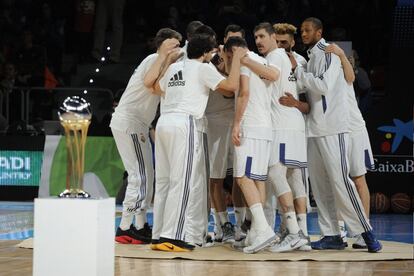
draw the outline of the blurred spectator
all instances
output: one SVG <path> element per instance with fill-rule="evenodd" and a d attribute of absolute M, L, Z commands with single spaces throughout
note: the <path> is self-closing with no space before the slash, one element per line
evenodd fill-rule
<path fill-rule="evenodd" d="M 32 22 L 33 35 L 38 43 L 46 48 L 47 52 L 47 65 L 50 70 L 57 76 L 61 76 L 62 59 L 64 48 L 64 25 L 65 21 L 57 11 L 52 8 L 51 4 L 42 1 L 40 6 L 40 10 L 37 11 L 38 15 L 34 20 L 33 24 Z"/>
<path fill-rule="evenodd" d="M 10 62 L 7 62 L 3 64 L 2 69 L 2 73 L 0 79 L 0 92 L 3 94 L 10 93 L 15 84 L 15 79 L 17 74 L 16 69 L 14 64 Z"/>
<path fill-rule="evenodd" d="M 34 86 L 43 87 L 45 81 L 44 77 L 46 65 L 46 52 L 45 48 L 39 45 L 33 45 L 33 38 L 31 30 L 25 30 L 22 35 L 22 43 L 21 47 L 14 55 L 13 59 L 18 71 L 17 80 L 16 85 L 21 86 Z"/>
<path fill-rule="evenodd" d="M 362 114 L 366 113 L 370 106 L 372 102 L 371 91 L 371 82 L 365 69 L 360 66 L 360 61 L 358 53 L 353 49 L 353 55 L 351 59 L 351 63 L 354 67 L 355 75 L 354 88 L 358 102 L 360 110 L 361 110 Z"/>
<path fill-rule="evenodd" d="M 0 115 L 6 116 L 4 117 L 6 118 L 10 117 L 9 116 L 9 104 L 10 93 L 11 93 L 14 86 L 16 74 L 15 65 L 9 62 L 8 62 L 3 64 L 2 69 L 0 76 Z"/>
<path fill-rule="evenodd" d="M 20 93 L 13 93 L 13 87 L 15 86 L 17 73 L 16 68 L 14 64 L 10 62 L 6 62 L 2 67 L 2 74 L 0 78 L 1 105 L 1 114 L 5 116 L 6 119 L 10 122 L 15 121 L 13 120 L 21 119 L 21 115 L 22 107 L 21 105 L 22 97 Z"/>
<path fill-rule="evenodd" d="M 75 39 L 77 40 L 76 46 L 76 51 L 78 55 L 80 62 L 86 61 L 88 57 L 92 47 L 92 33 L 95 14 L 95 0 L 75 0 L 75 11 L 74 30 L 76 35 Z"/>
<path fill-rule="evenodd" d="M 22 30 L 26 22 L 26 16 L 22 12 L 18 5 L 20 1 L 10 0 L 0 0 L 0 42 L 1 40 L 3 45 L 10 46 L 15 43 L 18 39 L 18 35 Z"/>
<path fill-rule="evenodd" d="M 105 43 L 105 36 L 109 21 L 112 27 L 112 31 L 110 43 L 108 43 L 110 48 L 109 59 L 112 62 L 116 63 L 120 62 L 120 53 L 123 40 L 123 12 L 126 0 L 97 0 L 97 4 L 95 21 L 94 36 L 94 40 L 92 54 L 93 58 L 100 60 Z"/>
<path fill-rule="evenodd" d="M 8 127 L 7 119 L 1 114 L 0 115 L 0 133 L 5 133 Z"/>
<path fill-rule="evenodd" d="M 180 16 L 179 18 L 179 13 L 178 9 L 174 6 L 170 6 L 168 10 L 168 14 L 167 23 L 169 27 L 177 31 L 180 31 L 181 27 Z"/>

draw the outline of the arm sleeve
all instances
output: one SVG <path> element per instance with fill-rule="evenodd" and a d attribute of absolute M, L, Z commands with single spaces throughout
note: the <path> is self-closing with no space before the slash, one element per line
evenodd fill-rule
<path fill-rule="evenodd" d="M 319 94 L 324 95 L 331 91 L 335 84 L 338 78 L 342 74 L 341 64 L 339 59 L 336 55 L 332 54 L 325 54 L 325 65 L 324 65 L 326 69 L 322 75 L 316 76 L 312 73 L 306 72 L 302 66 L 297 66 L 296 71 L 295 69 L 295 74 L 305 87 Z"/>
<path fill-rule="evenodd" d="M 250 77 L 250 74 L 251 72 L 246 66 L 242 66 L 240 69 L 240 75 L 244 75 L 248 77 Z"/>
<path fill-rule="evenodd" d="M 208 64 L 203 64 L 200 68 L 200 74 L 203 84 L 212 90 L 216 90 L 220 82 L 225 79 L 216 69 Z"/>

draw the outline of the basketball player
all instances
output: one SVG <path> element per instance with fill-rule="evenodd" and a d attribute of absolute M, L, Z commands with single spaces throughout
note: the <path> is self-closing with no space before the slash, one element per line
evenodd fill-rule
<path fill-rule="evenodd" d="M 153 194 L 153 183 L 154 173 L 151 147 L 149 137 L 149 127 L 155 115 L 160 96 L 154 94 L 144 86 L 144 76 L 160 55 L 166 61 L 168 53 L 178 45 L 181 39 L 181 35 L 177 32 L 169 28 L 165 28 L 158 31 L 155 38 L 155 43 L 158 51 L 144 59 L 132 75 L 116 109 L 112 116 L 110 125 L 117 147 L 125 168 L 128 173 L 128 182 L 123 207 L 122 215 L 120 225 L 116 233 L 116 241 L 122 243 L 132 243 L 137 244 L 150 242 L 151 236 L 151 230 L 146 222 L 146 211 L 151 202 Z M 135 215 L 135 227 L 132 223 Z"/>
<path fill-rule="evenodd" d="M 355 93 L 353 87 L 353 82 L 355 78 L 353 67 L 342 49 L 337 44 L 332 44 L 326 47 L 325 52 L 337 54 L 336 55 L 340 58 L 344 73 L 345 78 L 349 86 L 347 95 L 348 97 L 348 105 L 350 109 L 350 115 L 349 119 L 350 123 L 350 135 L 348 156 L 350 164 L 350 175 L 355 185 L 362 202 L 367 219 L 369 218 L 370 208 L 370 195 L 365 176 L 368 170 L 372 170 L 374 165 L 372 152 L 368 133 L 365 122 L 360 111 L 355 97 Z M 361 235 L 357 235 L 357 239 L 353 244 L 353 248 L 360 249 L 367 248 L 364 240 Z"/>
<path fill-rule="evenodd" d="M 212 245 L 212 240 L 208 233 L 209 205 L 209 177 L 210 169 L 208 149 L 207 128 L 207 119 L 205 115 L 203 117 L 195 119 L 195 124 L 197 131 L 198 139 L 201 144 L 201 150 L 197 156 L 198 160 L 194 160 L 195 167 L 194 168 L 195 172 L 192 180 L 193 184 L 193 189 L 189 200 L 189 204 L 194 207 L 187 212 L 187 217 L 186 240 L 192 244 L 198 246 L 207 247 Z M 196 35 L 201 35 L 209 37 L 212 41 L 216 41 L 216 33 L 211 27 L 203 24 L 191 32 L 190 39 Z M 185 55 L 182 60 L 188 59 L 189 58 Z"/>
<path fill-rule="evenodd" d="M 269 164 L 269 187 L 272 188 L 277 198 L 285 220 L 288 234 L 281 236 L 280 242 L 268 249 L 273 252 L 282 252 L 297 249 L 309 243 L 309 238 L 305 236 L 299 227 L 293 201 L 293 195 L 288 181 L 291 181 L 291 185 L 296 187 L 294 190 L 299 192 L 294 198 L 306 197 L 303 181 L 301 169 L 306 167 L 306 153 L 305 126 L 303 116 L 297 109 L 286 107 L 281 105 L 278 100 L 286 91 L 290 91 L 297 99 L 296 84 L 292 79 L 290 75 L 291 71 L 291 65 L 288 57 L 284 49 L 277 48 L 273 26 L 269 23 L 265 22 L 258 25 L 254 30 L 255 41 L 259 52 L 264 55 L 267 61 L 271 64 L 275 64 L 280 70 L 280 78 L 276 81 L 272 83 L 272 110 L 271 108 L 273 136 L 271 152 L 271 156 Z M 269 189 L 269 194 L 273 191 Z"/>
<path fill-rule="evenodd" d="M 240 88 L 236 96 L 236 106 L 232 134 L 232 139 L 235 146 L 235 154 L 234 159 L 233 174 L 242 192 L 252 214 L 252 222 L 250 232 L 254 232 L 249 245 L 243 248 L 243 252 L 248 253 L 255 253 L 271 245 L 277 237 L 267 221 L 263 209 L 263 205 L 265 197 L 265 186 L 264 182 L 267 177 L 267 173 L 272 135 L 272 124 L 270 112 L 271 106 L 271 91 L 270 81 L 266 81 L 243 65 L 241 71 L 240 84 Z M 242 47 L 247 49 L 247 44 L 244 39 L 237 37 L 230 37 L 224 46 L 224 49 L 230 60 L 232 58 L 235 47 Z M 252 52 L 248 52 L 248 56 L 242 63 L 247 63 L 251 60 L 259 64 L 267 64 L 266 60 Z M 273 79 L 277 78 L 277 69 L 267 66 L 269 73 L 273 75 Z"/>
<path fill-rule="evenodd" d="M 305 122 L 303 117 L 300 113 L 309 113 L 309 106 L 306 102 L 306 97 L 303 90 L 297 82 L 296 78 L 291 73 L 288 77 L 288 84 L 294 84 L 294 87 L 290 86 L 292 91 L 287 90 L 289 86 L 285 87 L 279 96 L 278 105 L 279 112 L 277 114 L 283 115 L 290 120 L 296 121 L 297 128 L 293 129 L 294 124 L 290 123 L 285 125 L 277 127 L 282 132 L 293 132 L 293 134 L 287 134 L 299 137 L 301 146 L 304 146 L 304 151 L 306 151 Z M 294 203 L 298 224 L 304 235 L 308 237 L 307 226 L 307 215 L 308 183 L 305 170 L 305 165 L 301 166 L 291 166 L 290 171 L 296 171 L 288 179 L 288 183 L 293 193 L 294 199 Z M 295 44 L 294 36 L 296 33 L 296 27 L 287 23 L 281 23 L 272 25 L 275 31 L 275 38 L 278 48 L 283 49 L 288 53 L 291 53 L 297 62 L 306 67 L 306 59 L 292 50 Z M 279 233 L 282 236 L 286 235 L 284 216 L 282 216 L 282 225 Z M 289 107 L 297 107 L 297 112 L 286 108 L 288 101 L 294 101 L 294 105 Z M 310 250 L 310 243 L 299 248 L 302 250 Z M 284 121 L 283 117 L 275 120 L 278 121 Z M 284 141 L 293 141 L 291 138 Z M 300 170 L 300 175 L 298 170 Z"/>
<path fill-rule="evenodd" d="M 291 57 L 295 76 L 307 87 L 310 112 L 307 117 L 309 171 L 312 188 L 318 208 L 318 220 L 322 236 L 320 240 L 312 243 L 312 249 L 344 249 L 345 246 L 340 236 L 340 230 L 338 226 L 338 215 L 343 218 L 350 231 L 355 234 L 362 234 L 369 252 L 379 252 L 382 248 L 381 243 L 376 239 L 365 213 L 359 196 L 353 183 L 349 176 L 348 156 L 349 134 L 349 111 L 347 94 L 349 87 L 345 80 L 339 57 L 325 52 L 327 45 L 322 36 L 322 22 L 316 18 L 307 18 L 301 25 L 301 34 L 304 44 L 310 46 L 308 51 L 310 59 L 305 70 L 302 66 L 296 66 L 296 61 Z"/>
<path fill-rule="evenodd" d="M 236 227 L 233 226 L 229 219 L 224 194 L 223 184 L 225 178 L 228 173 L 232 174 L 233 156 L 233 145 L 231 141 L 231 135 L 234 112 L 234 98 L 225 97 L 217 91 L 210 94 L 206 110 L 206 115 L 208 122 L 208 142 L 210 165 L 210 192 L 214 222 L 214 240 L 220 242 L 233 242 L 242 238 L 241 228 L 241 224 L 244 220 L 245 209 L 242 202 L 240 190 L 234 184 L 232 193 L 236 219 Z M 244 38 L 245 31 L 238 25 L 230 25 L 226 27 L 224 35 L 224 43 L 226 43 L 229 37 L 240 37 Z M 226 74 L 223 57 L 218 54 L 214 57 L 216 67 L 223 67 L 219 71 Z"/>
<path fill-rule="evenodd" d="M 230 97 L 238 87 L 240 68 L 240 60 L 247 52 L 240 48 L 236 50 L 228 78 L 224 78 L 214 67 L 207 63 L 211 60 L 216 41 L 205 35 L 195 35 L 188 43 L 187 51 L 188 59 L 172 64 L 167 70 L 164 76 L 155 83 L 155 90 L 165 94 L 161 108 L 161 116 L 158 122 L 155 142 L 156 172 L 156 188 L 154 203 L 154 213 L 157 213 L 157 221 L 154 221 L 154 229 L 160 229 L 160 231 L 153 231 L 153 244 L 151 248 L 156 250 L 176 252 L 191 251 L 194 247 L 187 239 L 186 234 L 188 222 L 187 215 L 192 208 L 190 198 L 194 197 L 193 190 L 199 188 L 193 186 L 199 182 L 191 181 L 194 170 L 197 166 L 194 161 L 199 160 L 198 156 L 202 150 L 201 142 L 195 131 L 195 120 L 203 117 L 210 90 L 219 90 Z"/>
<path fill-rule="evenodd" d="M 204 25 L 201 21 L 196 20 L 194 21 L 189 22 L 186 28 L 186 40 L 184 46 L 182 47 L 182 51 L 184 54 L 183 58 L 187 58 L 187 50 L 188 42 L 194 35 L 197 28 Z"/>

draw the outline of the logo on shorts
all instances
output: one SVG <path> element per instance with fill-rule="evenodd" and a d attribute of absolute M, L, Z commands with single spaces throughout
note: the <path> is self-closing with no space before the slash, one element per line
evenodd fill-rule
<path fill-rule="evenodd" d="M 181 86 L 185 86 L 185 80 L 183 80 L 182 71 L 181 69 L 180 71 L 179 71 L 171 77 L 169 82 L 168 83 L 168 87 Z"/>
<path fill-rule="evenodd" d="M 141 132 L 140 137 L 141 142 L 145 143 L 146 140 L 144 134 L 142 133 Z"/>

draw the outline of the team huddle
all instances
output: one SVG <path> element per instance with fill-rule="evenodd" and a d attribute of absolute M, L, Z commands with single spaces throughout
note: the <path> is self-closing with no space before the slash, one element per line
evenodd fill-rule
<path fill-rule="evenodd" d="M 303 43 L 308 46 L 308 60 L 293 51 L 296 28 L 288 23 L 277 24 L 261 23 L 254 28 L 253 32 L 258 53 L 249 50 L 244 38 L 245 32 L 239 25 L 228 25 L 224 35 L 224 45 L 217 45 L 215 31 L 197 20 L 187 26 L 187 38 L 184 47 L 180 48 L 181 34 L 169 28 L 159 29 L 154 40 L 157 52 L 146 57 L 133 73 L 112 118 L 110 126 L 119 152 L 128 175 L 128 181 L 121 221 L 115 237 L 116 242 L 138 244 L 149 243 L 152 250 L 184 252 L 218 243 L 230 243 L 234 249 L 250 254 L 266 249 L 273 252 L 343 249 L 347 246 L 346 236 L 340 234 L 344 224 L 352 236 L 358 237 L 352 248 L 367 248 L 369 252 L 378 252 L 383 248 L 373 233 L 369 220 L 369 194 L 365 178 L 366 171 L 372 167 L 373 159 L 365 123 L 358 108 L 352 84 L 355 77 L 352 67 L 342 49 L 334 44 L 328 44 L 322 37 L 322 22 L 313 16 L 302 23 L 300 31 Z M 309 193 L 308 176 L 317 206 L 321 239 L 311 242 L 307 229 L 307 213 L 309 209 Z M 232 197 L 236 223 L 230 223 L 224 196 L 223 183 L 228 173 L 233 175 Z M 154 161 L 150 139 L 151 123 L 156 115 L 158 104 L 161 113 L 156 126 Z M 150 206 L 153 198 L 153 228 L 149 227 L 146 218 L 146 211 Z M 214 237 L 208 235 L 208 220 L 211 212 L 214 218 Z M 280 227 L 275 233 L 276 208 L 283 218 Z"/>

